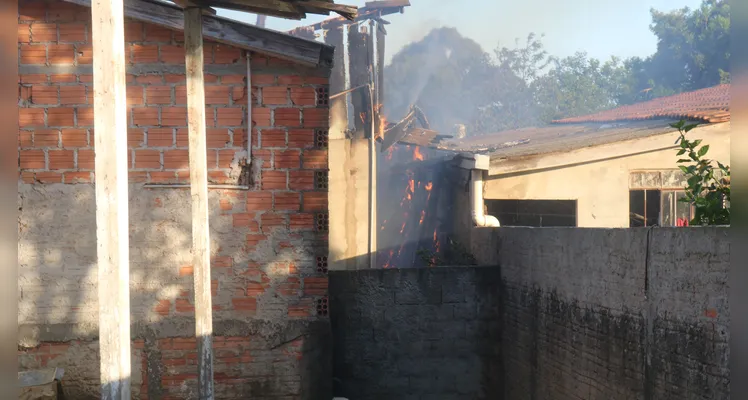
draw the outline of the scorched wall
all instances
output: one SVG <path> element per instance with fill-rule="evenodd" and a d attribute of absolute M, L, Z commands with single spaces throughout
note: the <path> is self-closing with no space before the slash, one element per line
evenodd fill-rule
<path fill-rule="evenodd" d="M 221 398 L 328 398 L 329 366 L 327 306 L 327 109 L 326 97 L 329 71 L 312 70 L 252 53 L 252 159 L 247 161 L 247 116 L 246 52 L 225 44 L 205 43 L 208 160 L 210 183 L 230 185 L 232 189 L 210 189 L 216 397 Z M 18 25 L 19 69 L 19 305 L 19 368 L 65 367 L 65 389 L 72 399 L 98 398 L 98 326 L 94 178 L 92 61 L 90 10 L 58 1 L 20 1 Z M 188 183 L 188 162 L 183 33 L 128 20 L 126 24 L 129 171 L 130 177 L 130 233 L 133 386 L 134 398 L 167 399 L 194 398 L 196 390 L 196 345 L 194 339 L 189 188 L 148 188 L 147 184 Z"/>

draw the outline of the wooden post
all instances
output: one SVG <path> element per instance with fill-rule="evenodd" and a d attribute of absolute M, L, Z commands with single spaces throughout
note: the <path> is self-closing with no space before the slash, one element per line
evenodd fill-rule
<path fill-rule="evenodd" d="M 195 313 L 198 357 L 198 395 L 201 400 L 213 400 L 212 313 L 208 194 L 207 185 L 207 160 L 206 139 L 203 44 L 202 25 L 202 12 L 198 7 L 185 8 L 184 14 L 187 93 L 190 183 L 192 199 L 192 223 Z"/>
<path fill-rule="evenodd" d="M 102 399 L 121 400 L 130 399 L 131 360 L 130 351 L 129 249 L 127 122 L 125 49 L 124 40 L 124 0 L 94 0 L 91 5 L 92 13 L 94 113 L 95 143 L 95 187 L 96 205 L 100 365 L 101 393 Z"/>

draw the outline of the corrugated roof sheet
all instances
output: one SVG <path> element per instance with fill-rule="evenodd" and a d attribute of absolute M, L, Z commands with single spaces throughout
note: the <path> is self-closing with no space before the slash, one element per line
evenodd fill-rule
<path fill-rule="evenodd" d="M 729 103 L 730 97 L 730 84 L 724 84 L 708 88 L 655 99 L 648 101 L 624 106 L 590 115 L 569 118 L 553 121 L 554 124 L 628 121 L 670 118 L 678 120 L 683 119 L 712 123 L 729 121 L 730 117 Z"/>
<path fill-rule="evenodd" d="M 454 147 L 444 146 L 447 150 L 490 154 L 492 158 L 512 158 L 543 154 L 565 152 L 612 143 L 648 137 L 675 131 L 669 124 L 677 121 L 672 119 L 658 119 L 652 120 L 633 121 L 610 123 L 588 123 L 553 125 L 541 127 L 526 128 L 502 132 L 483 136 L 479 136 L 456 142 Z"/>

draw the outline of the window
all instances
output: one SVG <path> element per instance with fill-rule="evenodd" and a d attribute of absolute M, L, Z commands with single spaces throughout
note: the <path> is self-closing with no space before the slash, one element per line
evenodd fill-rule
<path fill-rule="evenodd" d="M 630 190 L 630 227 L 663 226 L 688 226 L 693 214 L 692 206 L 679 200 L 686 197 L 684 190 Z"/>
<path fill-rule="evenodd" d="M 487 200 L 485 201 L 488 214 L 496 217 L 503 226 L 544 227 L 577 227 L 577 204 L 576 200 Z"/>

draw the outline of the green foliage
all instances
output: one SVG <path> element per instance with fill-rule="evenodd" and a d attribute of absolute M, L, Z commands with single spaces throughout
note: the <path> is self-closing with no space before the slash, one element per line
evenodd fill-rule
<path fill-rule="evenodd" d="M 440 266 L 461 266 L 476 265 L 477 262 L 474 256 L 463 246 L 452 239 L 448 239 L 448 246 L 441 252 L 437 254 L 437 253 L 424 249 L 418 249 L 417 254 L 429 267 Z"/>
<path fill-rule="evenodd" d="M 670 125 L 678 130 L 680 135 L 676 143 L 680 146 L 677 154 L 680 158 L 678 160 L 680 170 L 687 176 L 686 198 L 681 200 L 694 206 L 695 213 L 690 225 L 730 225 L 730 167 L 716 161 L 705 158 L 709 150 L 709 144 L 701 145 L 701 139 L 690 140 L 685 135 L 698 124 L 687 124 L 682 120 Z"/>
<path fill-rule="evenodd" d="M 451 132 L 455 124 L 465 124 L 470 136 L 545 124 L 555 119 L 588 114 L 618 106 L 729 82 L 730 8 L 725 0 L 703 0 L 701 7 L 692 11 L 687 8 L 666 12 L 651 10 L 652 22 L 650 28 L 657 37 L 657 51 L 647 58 L 635 57 L 624 60 L 614 57 L 604 62 L 588 57 L 584 52 L 559 59 L 548 54 L 543 45 L 543 37 L 532 33 L 523 41 L 516 41 L 514 47 L 498 46 L 490 56 L 474 41 L 464 37 L 454 28 L 437 28 L 420 41 L 408 45 L 395 55 L 385 74 L 385 112 L 389 119 L 397 120 L 406 114 L 411 104 L 416 104 L 427 113 L 433 128 L 445 133 Z"/>

